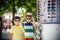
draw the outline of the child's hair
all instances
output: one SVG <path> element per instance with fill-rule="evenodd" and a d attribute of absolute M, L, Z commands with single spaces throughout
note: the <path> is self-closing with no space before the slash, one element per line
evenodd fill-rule
<path fill-rule="evenodd" d="M 17 19 L 21 20 L 22 19 L 18 16 L 16 16 L 15 15 L 14 20 Z"/>

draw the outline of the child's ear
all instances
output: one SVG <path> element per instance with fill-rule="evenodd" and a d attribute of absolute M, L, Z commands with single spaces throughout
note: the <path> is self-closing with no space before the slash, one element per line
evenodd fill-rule
<path fill-rule="evenodd" d="M 15 23 L 15 20 L 12 22 Z"/>
<path fill-rule="evenodd" d="M 15 20 L 14 21 L 15 23 Z"/>
<path fill-rule="evenodd" d="M 15 23 L 15 21 L 13 21 L 13 26 Z"/>

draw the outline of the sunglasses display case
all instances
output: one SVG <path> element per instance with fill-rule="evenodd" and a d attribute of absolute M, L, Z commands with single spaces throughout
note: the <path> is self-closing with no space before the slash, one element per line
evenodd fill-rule
<path fill-rule="evenodd" d="M 41 33 L 42 39 L 43 40 L 59 40 L 60 36 L 59 32 L 60 33 L 59 29 L 60 31 L 60 20 L 59 22 L 60 18 L 60 0 L 38 0 L 37 3 L 37 7 L 38 11 L 37 9 L 37 15 L 38 15 L 37 19 L 40 25 L 41 23 L 42 27 L 42 31 L 41 29 L 42 33 L 41 31 L 42 35 Z M 58 36 L 59 36 L 59 37 L 58 38 Z"/>
<path fill-rule="evenodd" d="M 37 12 L 38 17 L 38 21 L 42 23 L 47 23 L 45 24 L 49 23 L 53 23 L 57 24 L 58 23 L 59 25 L 60 21 L 59 22 L 60 18 L 60 4 L 59 6 L 60 2 L 59 0 L 42 0 L 44 1 L 38 0 L 40 1 L 36 4 L 38 4 L 37 9 L 38 9 Z"/>

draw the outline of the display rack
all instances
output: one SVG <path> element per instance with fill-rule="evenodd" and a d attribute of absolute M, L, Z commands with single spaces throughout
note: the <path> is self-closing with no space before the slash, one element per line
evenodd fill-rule
<path fill-rule="evenodd" d="M 39 2 L 37 2 L 38 6 L 37 7 L 38 11 L 37 9 L 38 20 L 40 23 L 47 24 L 57 24 L 58 23 L 59 25 L 60 21 L 59 22 L 60 18 L 60 14 L 59 16 L 60 12 L 60 7 L 59 3 L 60 1 L 58 0 L 39 0 Z"/>

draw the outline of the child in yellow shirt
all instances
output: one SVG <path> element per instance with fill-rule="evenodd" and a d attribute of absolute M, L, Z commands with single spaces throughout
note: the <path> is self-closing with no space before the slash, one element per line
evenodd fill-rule
<path fill-rule="evenodd" d="M 10 30 L 10 40 L 23 40 L 24 38 L 24 28 L 22 28 L 20 22 L 21 20 L 19 16 L 15 16 L 14 19 L 14 25 L 15 23 L 14 28 L 13 26 Z"/>

